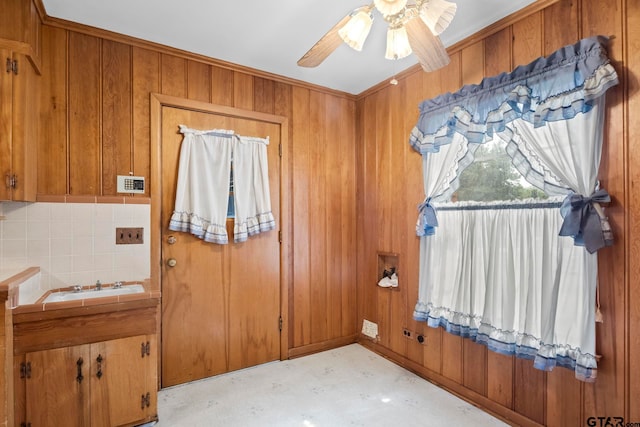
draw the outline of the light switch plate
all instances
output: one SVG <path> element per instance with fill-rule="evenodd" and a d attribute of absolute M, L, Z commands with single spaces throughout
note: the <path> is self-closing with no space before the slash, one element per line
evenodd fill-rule
<path fill-rule="evenodd" d="M 126 228 L 122 227 L 118 227 L 116 230 L 116 244 L 143 244 L 143 227 L 132 227 Z"/>

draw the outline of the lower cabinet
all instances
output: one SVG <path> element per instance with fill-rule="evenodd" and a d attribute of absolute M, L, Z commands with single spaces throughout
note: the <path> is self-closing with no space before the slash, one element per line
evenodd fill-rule
<path fill-rule="evenodd" d="M 69 347 L 30 352 L 15 358 L 15 417 L 16 425 L 36 427 L 45 426 L 89 426 L 93 427 L 112 426 L 131 426 L 157 419 L 157 344 L 155 335 L 140 335 L 131 337 Z"/>

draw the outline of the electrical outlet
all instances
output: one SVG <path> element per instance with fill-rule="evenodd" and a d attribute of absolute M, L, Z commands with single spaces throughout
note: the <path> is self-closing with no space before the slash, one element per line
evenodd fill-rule
<path fill-rule="evenodd" d="M 414 338 L 414 334 L 409 330 L 405 328 L 403 330 L 403 336 L 408 339 L 412 339 Z"/>
<path fill-rule="evenodd" d="M 128 228 L 120 227 L 116 229 L 116 244 L 143 244 L 143 227 L 138 227 Z"/>

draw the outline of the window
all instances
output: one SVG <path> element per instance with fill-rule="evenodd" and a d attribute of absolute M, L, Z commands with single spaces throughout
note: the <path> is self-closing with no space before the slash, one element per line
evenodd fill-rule
<path fill-rule="evenodd" d="M 452 196 L 451 201 L 501 201 L 531 199 L 544 200 L 549 197 L 542 191 L 538 189 L 525 180 L 512 164 L 512 160 L 505 151 L 506 143 L 498 139 L 494 139 L 479 146 L 474 154 L 474 162 L 463 171 L 460 176 L 460 184 L 458 189 Z"/>

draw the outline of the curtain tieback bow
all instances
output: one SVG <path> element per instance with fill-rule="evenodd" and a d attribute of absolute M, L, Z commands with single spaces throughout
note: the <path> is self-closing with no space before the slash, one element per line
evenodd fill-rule
<path fill-rule="evenodd" d="M 600 215 L 594 204 L 607 203 L 611 201 L 610 196 L 605 189 L 600 189 L 588 197 L 573 193 L 569 194 L 563 202 L 560 211 L 564 221 L 559 234 L 561 236 L 570 236 L 574 238 L 575 245 L 584 246 L 589 253 L 593 253 L 605 246 L 610 246 L 613 239 L 609 236 L 605 239 Z"/>
<path fill-rule="evenodd" d="M 416 234 L 421 237 L 424 236 L 435 235 L 435 229 L 438 225 L 437 217 L 435 208 L 431 204 L 431 198 L 427 197 L 424 202 L 419 205 L 418 208 L 419 213 L 418 220 L 416 226 Z"/>

